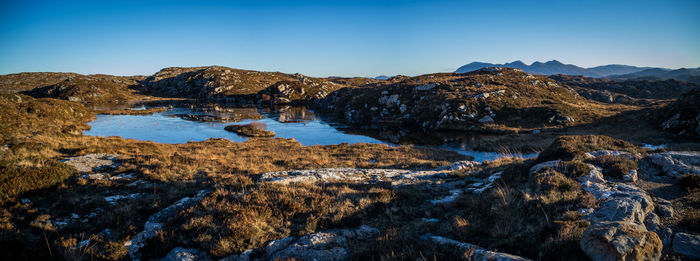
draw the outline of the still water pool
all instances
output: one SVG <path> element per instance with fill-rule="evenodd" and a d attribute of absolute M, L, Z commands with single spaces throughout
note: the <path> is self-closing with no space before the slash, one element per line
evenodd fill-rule
<path fill-rule="evenodd" d="M 225 121 L 244 115 L 253 115 L 255 119 L 245 119 L 234 124 L 246 124 L 254 121 L 266 123 L 268 130 L 274 131 L 277 138 L 292 138 L 304 145 L 328 145 L 344 143 L 373 143 L 394 145 L 391 143 L 360 134 L 349 133 L 342 130 L 344 126 L 318 117 L 311 111 L 304 108 L 290 108 L 274 111 L 266 111 L 253 108 L 227 109 L 222 111 L 202 110 L 186 108 L 176 108 L 163 112 L 151 115 L 98 115 L 96 119 L 89 123 L 91 129 L 84 132 L 85 135 L 108 137 L 117 136 L 144 141 L 151 141 L 161 143 L 185 143 L 189 141 L 202 141 L 212 138 L 225 138 L 238 143 L 249 139 L 227 131 L 223 127 L 234 123 Z M 438 147 L 474 157 L 476 161 L 492 160 L 509 155 L 500 153 L 475 151 L 455 144 L 446 144 Z M 520 156 L 533 157 L 537 154 L 528 154 Z"/>

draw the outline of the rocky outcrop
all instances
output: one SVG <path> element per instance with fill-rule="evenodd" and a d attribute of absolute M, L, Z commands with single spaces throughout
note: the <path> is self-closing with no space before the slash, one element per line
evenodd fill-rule
<path fill-rule="evenodd" d="M 363 225 L 355 229 L 334 229 L 315 233 L 299 237 L 292 236 L 268 242 L 264 248 L 247 250 L 240 254 L 232 255 L 221 260 L 240 261 L 246 261 L 251 260 L 251 255 L 257 254 L 255 260 L 283 260 L 290 259 L 307 261 L 318 260 L 344 260 L 348 258 L 350 254 L 350 247 L 353 242 L 363 241 L 371 239 L 379 234 L 379 230 L 368 226 Z"/>
<path fill-rule="evenodd" d="M 676 233 L 673 238 L 673 250 L 677 253 L 682 254 L 695 259 L 700 259 L 700 236 L 684 233 Z"/>
<path fill-rule="evenodd" d="M 655 205 L 651 197 L 645 192 L 634 185 L 610 181 L 606 180 L 602 173 L 604 169 L 588 163 L 589 172 L 577 179 L 583 190 L 591 194 L 600 202 L 599 206 L 591 211 L 581 211 L 585 214 L 584 218 L 591 222 L 591 226 L 586 229 L 579 243 L 584 253 L 594 260 L 660 260 L 662 247 L 662 241 L 654 231 L 659 231 L 660 222 L 658 216 L 654 213 Z M 530 169 L 530 173 L 536 173 L 546 168 L 551 168 L 563 172 L 562 160 L 556 160 L 539 163 Z M 586 152 L 587 157 L 616 155 L 621 156 L 635 156 L 626 152 L 604 151 Z"/>
<path fill-rule="evenodd" d="M 173 204 L 165 208 L 150 216 L 144 226 L 144 230 L 135 235 L 131 240 L 125 242 L 125 245 L 131 258 L 136 260 L 139 256 L 139 250 L 145 245 L 146 241 L 154 236 L 158 230 L 162 229 L 166 221 L 170 218 L 175 216 L 180 211 L 196 204 L 211 192 L 208 190 L 202 190 L 192 197 L 186 197 L 179 200 Z M 183 254 L 186 258 L 190 254 Z M 187 251 L 183 251 L 188 253 Z"/>
<path fill-rule="evenodd" d="M 205 261 L 212 260 L 205 254 L 201 253 L 195 249 L 188 249 L 177 247 L 169 252 L 165 257 L 160 260 L 163 261 Z"/>
<path fill-rule="evenodd" d="M 446 246 L 453 247 L 457 248 L 466 253 L 470 253 L 470 256 L 466 256 L 463 260 L 484 261 L 525 261 L 530 259 L 525 258 L 505 253 L 498 252 L 487 250 L 478 246 L 472 244 L 461 242 L 451 239 L 443 237 L 427 234 L 422 236 L 422 239 L 431 241 L 436 244 Z"/>
<path fill-rule="evenodd" d="M 662 129 L 673 133 L 677 135 L 696 139 L 700 139 L 700 88 L 695 88 L 682 95 L 677 101 L 662 109 L 658 113 L 661 123 L 659 124 Z"/>
<path fill-rule="evenodd" d="M 662 245 L 660 239 L 655 233 L 647 231 L 642 225 L 625 222 L 599 222 L 591 225 L 584 233 L 580 241 L 581 249 L 593 260 L 659 260 L 661 256 Z"/>
<path fill-rule="evenodd" d="M 184 68 L 176 67 L 166 68 L 149 77 L 143 81 L 143 91 L 153 95 L 172 97 L 186 97 L 232 103 L 258 104 L 274 104 L 305 103 L 312 100 L 322 98 L 334 91 L 347 85 L 337 83 L 330 79 L 309 77 L 299 74 L 287 74 L 276 72 L 261 72 L 235 69 L 219 66 L 210 66 L 206 67 L 198 67 Z"/>
<path fill-rule="evenodd" d="M 317 110 L 334 116 L 348 123 L 366 128 L 397 128 L 420 129 L 428 131 L 441 130 L 495 131 L 494 124 L 499 125 L 534 128 L 538 127 L 568 125 L 587 121 L 593 115 L 591 111 L 581 110 L 576 104 L 583 106 L 590 101 L 579 97 L 576 93 L 543 76 L 531 75 L 516 69 L 502 68 L 487 68 L 466 74 L 432 74 L 408 78 L 394 79 L 361 88 L 344 88 L 329 95 L 314 106 Z"/>
<path fill-rule="evenodd" d="M 578 94 L 589 99 L 607 103 L 617 103 L 638 105 L 650 103 L 646 99 L 674 99 L 678 98 L 684 93 L 698 86 L 696 84 L 671 80 L 613 80 L 605 78 L 592 78 L 580 76 L 564 75 L 553 75 L 549 77 L 564 85 L 573 88 Z"/>
<path fill-rule="evenodd" d="M 82 156 L 65 158 L 64 163 L 72 166 L 80 172 L 84 172 L 101 171 L 107 169 L 113 169 L 119 166 L 118 155 L 99 153 L 101 154 L 90 154 Z"/>
<path fill-rule="evenodd" d="M 262 173 L 260 180 L 262 182 L 272 182 L 284 184 L 299 183 L 314 183 L 345 182 L 361 183 L 370 182 L 391 182 L 391 184 L 396 186 L 426 182 L 433 182 L 442 179 L 449 178 L 450 172 L 467 168 L 478 165 L 481 163 L 469 161 L 459 161 L 451 164 L 451 165 L 430 170 L 379 169 L 339 168 L 332 168 L 308 170 L 285 171 Z"/>
<path fill-rule="evenodd" d="M 670 177 L 677 178 L 685 174 L 693 174 L 700 175 L 700 152 L 665 152 L 661 153 L 655 153 L 647 155 L 642 161 L 649 167 L 643 169 L 647 174 L 660 175 L 665 175 Z"/>
<path fill-rule="evenodd" d="M 103 75 L 71 75 L 64 80 L 51 85 L 38 87 L 22 93 L 38 98 L 54 98 L 89 104 L 118 103 L 124 103 L 130 100 L 133 96 L 134 89 L 138 84 L 137 77 L 126 77 Z"/>

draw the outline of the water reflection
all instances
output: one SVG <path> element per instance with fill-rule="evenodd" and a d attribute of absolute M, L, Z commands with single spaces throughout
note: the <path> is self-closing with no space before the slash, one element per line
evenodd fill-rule
<path fill-rule="evenodd" d="M 96 120 L 88 123 L 93 127 L 84 134 L 96 136 L 119 136 L 126 138 L 163 143 L 185 143 L 189 141 L 201 141 L 211 138 L 226 138 L 236 142 L 241 142 L 249 139 L 224 130 L 225 126 L 235 122 L 243 124 L 255 121 L 267 123 L 267 129 L 275 132 L 279 138 L 292 138 L 304 145 L 327 145 L 345 143 L 409 144 L 419 146 L 434 147 L 456 151 L 462 154 L 473 156 L 477 161 L 492 160 L 506 156 L 533 157 L 537 154 L 514 154 L 476 151 L 482 138 L 477 135 L 467 135 L 463 133 L 445 132 L 431 134 L 411 132 L 406 130 L 362 130 L 345 126 L 327 118 L 321 117 L 305 107 L 283 106 L 274 108 L 228 107 L 219 105 L 178 103 L 174 104 L 139 104 L 133 108 L 144 109 L 152 107 L 172 107 L 167 111 L 145 116 L 127 115 L 98 115 Z"/>

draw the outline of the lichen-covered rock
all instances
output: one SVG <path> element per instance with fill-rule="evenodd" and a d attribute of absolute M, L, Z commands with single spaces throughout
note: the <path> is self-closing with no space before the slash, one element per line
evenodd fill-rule
<path fill-rule="evenodd" d="M 181 247 L 177 247 L 170 251 L 165 257 L 160 260 L 163 261 L 207 261 L 211 259 L 206 256 L 206 254 L 201 253 L 195 249 L 186 249 Z"/>
<path fill-rule="evenodd" d="M 268 242 L 264 250 L 256 251 L 262 254 L 261 260 L 286 260 L 290 259 L 307 261 L 318 260 L 343 260 L 347 259 L 350 253 L 351 246 L 353 242 L 367 240 L 378 235 L 380 230 L 364 225 L 354 229 L 334 229 L 315 233 L 299 237 L 292 236 Z M 221 260 L 240 261 L 245 261 L 250 260 L 250 256 L 255 250 L 247 250 L 240 254 L 229 256 Z"/>
<path fill-rule="evenodd" d="M 643 159 L 650 163 L 666 175 L 677 178 L 684 174 L 693 174 L 700 175 L 700 152 L 665 152 L 661 153 L 656 153 L 650 154 Z"/>
<path fill-rule="evenodd" d="M 99 153 L 101 154 L 90 154 L 82 156 L 68 158 L 63 162 L 72 166 L 81 172 L 90 172 L 94 170 L 113 169 L 119 166 L 118 155 Z"/>
<path fill-rule="evenodd" d="M 591 225 L 584 233 L 580 241 L 580 248 L 593 260 L 660 260 L 662 247 L 662 243 L 657 234 L 648 231 L 642 225 L 622 222 L 599 222 Z"/>
<path fill-rule="evenodd" d="M 205 197 L 211 191 L 207 190 L 202 190 L 192 197 L 184 197 L 173 204 L 150 216 L 144 226 L 144 230 L 135 235 L 132 239 L 124 243 L 131 258 L 135 259 L 139 257 L 139 251 L 146 243 L 146 241 L 154 236 L 158 230 L 162 229 L 165 222 L 170 218 L 175 216 L 178 212 L 195 204 Z"/>
<path fill-rule="evenodd" d="M 471 256 L 465 257 L 466 260 L 481 261 L 525 261 L 530 259 L 522 257 L 505 253 L 487 250 L 478 246 L 468 243 L 461 242 L 451 239 L 443 237 L 427 234 L 420 237 L 426 240 L 429 240 L 436 244 L 441 245 L 454 247 L 466 252 L 471 249 Z"/>

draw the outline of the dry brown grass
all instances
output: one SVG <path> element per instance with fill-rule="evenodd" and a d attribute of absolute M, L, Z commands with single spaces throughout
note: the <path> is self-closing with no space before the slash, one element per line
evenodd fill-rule
<path fill-rule="evenodd" d="M 587 152 L 599 150 L 613 150 L 626 151 L 634 153 L 648 151 L 648 150 L 632 144 L 623 140 L 615 139 L 607 136 L 599 135 L 585 135 L 583 136 L 562 136 L 558 138 L 547 148 L 538 155 L 537 162 L 542 162 L 559 159 L 566 160 L 582 159 L 583 154 Z"/>
<path fill-rule="evenodd" d="M 634 170 L 638 169 L 638 165 L 636 161 L 619 156 L 604 155 L 591 160 L 591 163 L 604 169 L 603 174 L 606 176 L 611 177 L 617 179 L 622 179 L 624 175 L 628 174 L 630 170 Z"/>

